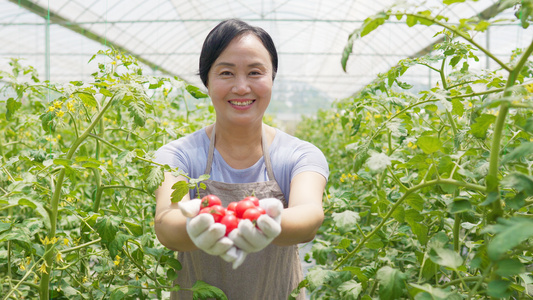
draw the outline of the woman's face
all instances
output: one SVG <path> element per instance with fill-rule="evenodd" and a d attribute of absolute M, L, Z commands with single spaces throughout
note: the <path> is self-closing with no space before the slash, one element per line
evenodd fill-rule
<path fill-rule="evenodd" d="M 269 53 L 259 38 L 253 34 L 246 33 L 233 39 L 213 64 L 208 74 L 208 92 L 216 111 L 217 121 L 232 123 L 236 125 L 249 125 L 255 122 L 262 122 L 263 115 L 270 102 L 273 83 L 272 75 L 273 69 L 271 58 Z"/>

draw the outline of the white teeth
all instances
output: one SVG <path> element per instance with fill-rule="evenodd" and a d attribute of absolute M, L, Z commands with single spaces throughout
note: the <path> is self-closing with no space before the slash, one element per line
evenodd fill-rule
<path fill-rule="evenodd" d="M 243 102 L 237 101 L 230 101 L 231 104 L 239 106 L 244 106 L 249 105 L 253 103 L 253 100 L 248 101 Z"/>

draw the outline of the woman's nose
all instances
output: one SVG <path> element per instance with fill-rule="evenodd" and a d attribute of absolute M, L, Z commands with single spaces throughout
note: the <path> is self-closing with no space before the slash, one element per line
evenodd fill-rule
<path fill-rule="evenodd" d="M 250 88 L 249 83 L 246 79 L 246 78 L 241 77 L 237 77 L 235 81 L 233 86 L 232 91 L 234 94 L 243 95 L 244 95 L 250 92 Z"/>

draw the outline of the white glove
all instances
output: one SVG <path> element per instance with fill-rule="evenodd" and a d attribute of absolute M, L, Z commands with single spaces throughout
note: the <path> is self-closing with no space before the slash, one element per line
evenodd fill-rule
<path fill-rule="evenodd" d="M 232 268 L 235 269 L 239 267 L 244 261 L 247 255 L 247 253 L 240 249 L 233 246 L 225 253 L 219 256 L 222 258 L 226 261 L 232 263 Z"/>
<path fill-rule="evenodd" d="M 279 223 L 281 220 L 281 214 L 283 210 L 283 206 L 282 202 L 278 199 L 274 198 L 267 198 L 259 200 L 259 206 L 265 210 L 266 214 L 275 220 Z"/>
<path fill-rule="evenodd" d="M 252 253 L 260 251 L 270 244 L 281 232 L 281 213 L 283 210 L 283 205 L 280 200 L 273 198 L 259 200 L 259 205 L 266 211 L 266 215 L 262 215 L 256 220 L 257 227 L 249 220 L 245 219 L 240 221 L 238 228 L 230 233 L 229 237 L 237 247 L 247 253 Z"/>
<path fill-rule="evenodd" d="M 226 227 L 222 224 L 214 222 L 214 217 L 210 214 L 198 214 L 200 207 L 200 199 L 194 199 L 186 202 L 179 202 L 178 206 L 182 212 L 183 215 L 187 216 L 187 224 L 186 226 L 187 232 L 192 241 L 198 248 L 211 255 L 215 255 L 217 256 L 225 254 L 233 245 L 233 241 L 226 237 L 225 236 Z"/>

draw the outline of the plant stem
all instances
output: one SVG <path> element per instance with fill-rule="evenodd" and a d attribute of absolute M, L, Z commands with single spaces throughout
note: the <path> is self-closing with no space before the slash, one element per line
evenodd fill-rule
<path fill-rule="evenodd" d="M 101 238 L 99 238 L 97 239 L 83 244 L 70 248 L 59 251 L 61 253 L 66 253 L 80 249 L 84 248 L 90 245 L 98 243 L 101 241 Z"/>
<path fill-rule="evenodd" d="M 334 269 L 335 271 L 348 260 L 352 256 L 359 251 L 360 248 L 375 234 L 384 226 L 395 211 L 411 193 L 426 187 L 439 184 L 447 184 L 465 187 L 471 189 L 480 191 L 485 192 L 486 188 L 482 186 L 468 183 L 451 179 L 445 179 L 440 178 L 430 181 L 421 183 L 406 190 L 404 194 L 397 202 L 393 204 L 391 208 L 388 212 L 383 218 L 381 222 L 368 234 L 362 238 L 356 248 L 347 254 L 342 260 L 338 262 Z"/>
<path fill-rule="evenodd" d="M 62 168 L 59 174 L 52 197 L 50 205 L 50 224 L 49 239 L 54 239 L 56 232 L 59 200 L 65 175 L 65 168 Z M 54 251 L 52 250 L 56 247 L 51 243 L 46 246 L 46 251 L 44 258 L 46 265 L 46 273 L 42 274 L 40 285 L 40 300 L 49 300 L 49 287 L 52 268 Z M 105 106 L 99 113 L 82 135 L 76 139 L 66 155 L 66 159 L 70 160 L 82 142 L 86 139 L 102 117 L 105 112 L 111 105 L 114 99 L 110 99 Z M 107 100 L 103 97 L 103 101 Z"/>
<path fill-rule="evenodd" d="M 502 134 L 509 108 L 509 102 L 501 102 L 500 109 L 495 124 L 490 153 L 488 178 L 489 177 L 496 182 L 498 182 L 498 174 L 501 142 Z M 512 93 L 511 88 L 514 84 L 524 65 L 533 51 L 533 41 L 522 55 L 519 61 L 513 70 L 509 74 L 504 93 L 503 98 L 509 97 Z M 487 192 L 491 193 L 492 192 L 498 194 L 498 198 L 492 205 L 492 211 L 488 218 L 489 223 L 494 223 L 496 219 L 502 216 L 503 212 L 501 200 L 499 198 L 499 188 L 497 183 L 492 186 L 487 186 Z"/>
<path fill-rule="evenodd" d="M 448 30 L 461 37 L 488 56 L 504 69 L 511 72 L 511 68 L 500 60 L 493 54 L 489 51 L 480 45 L 469 36 L 466 34 L 446 24 L 439 21 L 434 18 L 426 16 L 420 14 L 404 13 L 400 14 L 396 13 L 391 13 L 392 16 L 401 15 L 412 16 L 416 18 L 424 19 L 432 22 L 437 25 L 442 27 Z"/>

